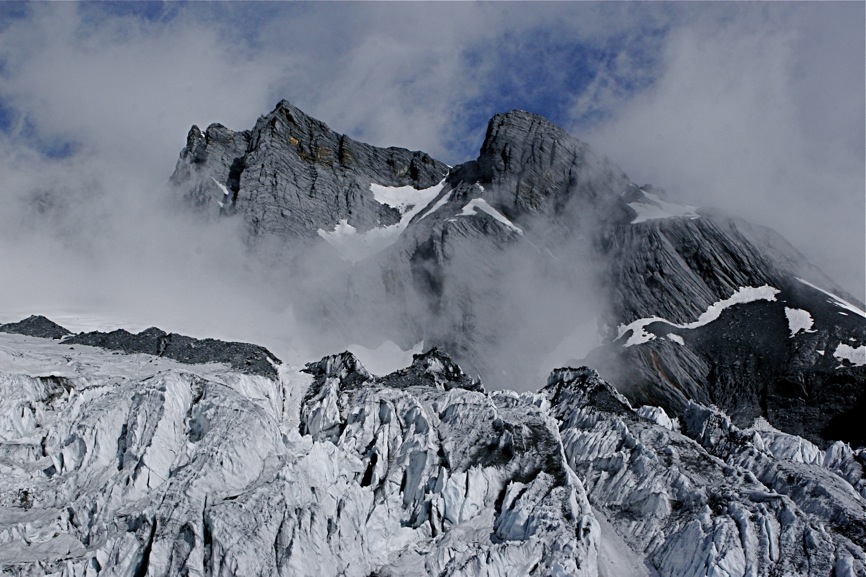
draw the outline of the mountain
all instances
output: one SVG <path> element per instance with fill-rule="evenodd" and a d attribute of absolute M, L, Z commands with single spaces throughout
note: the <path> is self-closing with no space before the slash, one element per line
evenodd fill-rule
<path fill-rule="evenodd" d="M 297 271 L 285 284 L 296 311 L 318 333 L 332 333 L 334 346 L 375 346 L 387 338 L 407 350 L 420 342 L 447 350 L 467 371 L 495 384 L 528 391 L 554 363 L 593 366 L 633 403 L 659 405 L 673 415 L 683 416 L 691 401 L 717 406 L 730 415 L 736 427 L 749 427 L 759 416 L 775 427 L 823 446 L 837 440 L 866 445 L 858 417 L 866 408 L 866 308 L 809 263 L 778 234 L 745 221 L 675 202 L 659 187 L 633 184 L 619 167 L 544 118 L 520 110 L 494 116 L 477 159 L 450 168 L 422 153 L 361 145 L 331 130 L 283 101 L 251 131 L 236 133 L 214 124 L 203 133 L 193 126 L 171 181 L 198 211 L 242 219 L 252 248 L 282 246 L 273 268 Z"/>
<path fill-rule="evenodd" d="M 400 210 L 377 201 L 370 190 L 371 183 L 389 187 L 429 188 L 440 182 L 447 172 L 447 166 L 424 153 L 395 148 L 382 149 L 364 144 L 334 132 L 323 123 L 309 117 L 286 101 L 281 101 L 271 113 L 260 118 L 253 129 L 237 132 L 214 123 L 203 132 L 196 125 L 191 128 L 172 180 L 183 187 L 186 199 L 206 212 L 243 215 L 251 240 L 284 242 L 317 237 L 317 230 L 323 225 L 343 222 L 345 226 L 363 232 L 375 227 L 399 223 L 401 215 Z"/>
<path fill-rule="evenodd" d="M 381 377 L 372 376 L 351 353 L 332 355 L 300 367 L 276 363 L 274 376 L 245 372 L 219 361 L 224 351 L 245 352 L 240 342 L 208 349 L 197 359 L 142 354 L 2 332 L 0 340 L 0 570 L 3 575 L 263 575 L 355 576 L 456 575 L 685 576 L 726 575 L 866 576 L 866 453 L 838 441 L 825 449 L 763 423 L 743 430 L 717 409 L 690 402 L 681 419 L 671 419 L 661 407 L 636 407 L 591 369 L 556 369 L 537 392 L 488 391 L 439 349 L 416 355 L 411 366 Z"/>

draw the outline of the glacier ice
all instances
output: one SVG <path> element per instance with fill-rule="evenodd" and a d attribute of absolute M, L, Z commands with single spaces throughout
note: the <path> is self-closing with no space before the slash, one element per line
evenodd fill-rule
<path fill-rule="evenodd" d="M 694 404 L 679 423 L 656 407 L 631 408 L 629 401 L 589 369 L 556 369 L 546 387 L 537 393 L 489 392 L 437 349 L 416 356 L 410 366 L 379 378 L 370 374 L 351 352 L 330 356 L 305 367 L 278 365 L 274 376 L 241 373 L 224 364 L 189 365 L 163 358 L 5 334 L 0 338 L 0 568 L 3 575 L 503 575 L 866 575 L 866 489 L 863 478 L 864 452 L 836 442 L 825 450 L 764 425 L 740 430 L 719 410 Z"/>

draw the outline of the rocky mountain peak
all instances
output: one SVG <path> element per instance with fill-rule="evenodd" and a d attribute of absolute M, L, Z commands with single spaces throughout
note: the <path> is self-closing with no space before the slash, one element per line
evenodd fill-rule
<path fill-rule="evenodd" d="M 585 366 L 578 368 L 559 368 L 552 371 L 548 378 L 548 384 L 542 391 L 554 407 L 567 406 L 571 408 L 580 407 L 591 404 L 603 410 L 613 414 L 629 413 L 633 410 L 627 399 L 601 377 L 597 371 Z M 561 416 L 559 409 L 554 409 L 553 413 Z"/>
<path fill-rule="evenodd" d="M 489 121 L 479 160 L 485 167 L 497 172 L 507 171 L 521 155 L 514 158 L 512 151 L 521 149 L 546 151 L 550 153 L 547 159 L 552 160 L 557 156 L 556 146 L 564 146 L 574 149 L 585 149 L 589 146 L 576 139 L 542 116 L 521 110 L 515 110 L 497 114 Z"/>
<path fill-rule="evenodd" d="M 196 125 L 191 128 L 171 180 L 182 192 L 189 203 L 205 213 L 227 215 L 240 214 L 246 223 L 252 243 L 265 238 L 277 241 L 277 246 L 302 239 L 316 240 L 320 230 L 329 231 L 340 225 L 362 232 L 378 226 L 386 226 L 400 222 L 401 212 L 376 200 L 370 185 L 424 189 L 441 182 L 449 168 L 425 153 L 393 147 L 381 148 L 361 143 L 332 130 L 323 122 L 309 116 L 283 99 L 271 112 L 260 117 L 252 129 L 237 132 L 213 123 L 203 133 Z"/>
<path fill-rule="evenodd" d="M 660 405 L 674 416 L 682 414 L 690 400 L 716 405 L 728 412 L 736 426 L 748 426 L 759 415 L 786 432 L 801 435 L 820 445 L 837 439 L 858 443 L 862 438 L 855 415 L 862 411 L 865 366 L 863 306 L 837 291 L 832 281 L 809 268 L 792 246 L 757 227 L 677 202 L 653 186 L 635 186 L 617 166 L 548 120 L 520 109 L 492 117 L 478 158 L 451 169 L 420 152 L 370 146 L 338 134 L 284 100 L 250 130 L 236 133 L 220 125 L 191 130 L 175 176 L 191 179 L 184 193 L 243 219 L 253 239 L 268 236 L 304 255 L 307 242 L 329 243 L 335 256 L 356 264 L 346 278 L 325 289 L 312 283 L 294 288 L 299 310 L 312 311 L 309 323 L 339 326 L 338 342 L 371 344 L 388 339 L 407 349 L 420 341 L 447 349 L 467 372 L 495 385 L 520 386 L 548 366 L 546 356 L 576 330 L 586 312 L 573 303 L 590 293 L 597 312 L 602 347 L 553 362 L 591 365 L 634 405 Z M 481 387 L 434 354 L 405 370 L 395 387 L 411 383 L 443 389 Z M 560 372 L 555 381 L 574 398 L 589 398 L 596 393 L 576 390 L 578 372 Z M 369 249 L 353 260 L 345 246 Z M 611 407 L 620 404 L 610 393 Z"/>
<path fill-rule="evenodd" d="M 357 379 L 364 380 L 369 379 L 371 375 L 369 373 L 357 357 L 348 350 L 338 354 L 327 356 L 316 362 L 307 364 L 304 371 L 312 375 L 316 378 L 333 378 L 347 380 L 350 376 L 355 375 Z"/>
<path fill-rule="evenodd" d="M 522 215 L 560 216 L 574 221 L 577 214 L 588 210 L 605 214 L 604 219 L 624 217 L 619 211 L 608 206 L 618 204 L 613 191 L 617 194 L 628 186 L 629 182 L 624 172 L 606 158 L 596 153 L 586 144 L 542 116 L 521 110 L 495 115 L 489 122 L 485 138 L 477 159 L 452 170 L 449 181 L 453 185 L 463 182 L 477 183 L 485 188 L 484 198 L 507 216 L 519 220 Z"/>

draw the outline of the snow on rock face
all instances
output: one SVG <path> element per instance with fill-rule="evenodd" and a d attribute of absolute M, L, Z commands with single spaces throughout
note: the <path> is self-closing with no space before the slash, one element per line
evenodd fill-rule
<path fill-rule="evenodd" d="M 400 221 L 392 225 L 375 227 L 361 233 L 345 219 L 340 220 L 331 231 L 318 229 L 317 234 L 337 250 L 343 259 L 354 263 L 374 255 L 394 243 L 413 218 L 428 206 L 431 201 L 437 197 L 444 185 L 444 180 L 435 186 L 419 190 L 411 186 L 391 187 L 371 184 L 370 188 L 376 201 L 381 204 L 397 209 L 401 216 Z"/>
<path fill-rule="evenodd" d="M 643 198 L 637 201 L 628 203 L 628 206 L 632 208 L 636 213 L 635 218 L 630 222 L 633 224 L 664 218 L 683 217 L 695 219 L 701 216 L 696 212 L 697 207 L 683 204 L 670 202 L 665 200 L 658 195 L 641 189 Z"/>
<path fill-rule="evenodd" d="M 793 309 L 785 307 L 785 313 L 791 333 L 791 338 L 801 331 L 806 332 L 815 332 L 812 328 L 814 322 L 809 312 L 802 309 Z"/>
<path fill-rule="evenodd" d="M 623 345 L 628 347 L 655 339 L 655 335 L 646 330 L 647 326 L 658 321 L 679 329 L 695 329 L 706 325 L 718 319 L 724 310 L 734 305 L 748 303 L 760 300 L 775 301 L 775 295 L 781 291 L 767 285 L 757 287 L 741 287 L 726 299 L 713 303 L 699 317 L 696 321 L 684 324 L 677 324 L 659 317 L 642 318 L 618 327 L 618 334 L 615 340 L 620 340 L 626 333 L 632 333 Z M 671 341 L 678 339 L 683 339 L 675 334 Z"/>
<path fill-rule="evenodd" d="M 497 210 L 491 206 L 488 202 L 481 198 L 477 198 L 470 201 L 467 205 L 463 207 L 462 211 L 459 216 L 470 216 L 478 213 L 479 210 L 491 216 L 497 221 L 509 229 L 521 235 L 523 234 L 523 230 L 515 225 Z"/>
<path fill-rule="evenodd" d="M 681 336 L 674 333 L 669 333 L 667 336 L 668 339 L 682 346 L 686 345 L 684 340 Z"/>
<path fill-rule="evenodd" d="M 419 190 L 411 186 L 393 187 L 371 183 L 370 188 L 376 201 L 396 209 L 403 215 L 411 213 L 410 218 L 422 210 L 437 196 L 444 186 L 444 180 L 435 186 Z"/>
<path fill-rule="evenodd" d="M 862 345 L 858 347 L 852 347 L 849 345 L 841 342 L 837 347 L 833 354 L 833 356 L 841 362 L 846 361 L 854 366 L 862 366 L 866 365 L 866 345 Z"/>
<path fill-rule="evenodd" d="M 797 278 L 798 281 L 825 294 L 831 298 L 828 302 L 846 310 L 859 316 L 866 318 L 866 312 L 847 301 L 801 278 Z M 841 312 L 839 314 L 847 314 Z"/>

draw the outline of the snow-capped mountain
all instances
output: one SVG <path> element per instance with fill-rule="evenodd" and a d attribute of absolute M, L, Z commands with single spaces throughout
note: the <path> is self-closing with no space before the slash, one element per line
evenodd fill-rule
<path fill-rule="evenodd" d="M 742 427 L 761 417 L 782 430 L 823 445 L 839 439 L 862 445 L 866 439 L 857 419 L 866 408 L 866 306 L 847 295 L 775 232 L 673 201 L 659 187 L 634 185 L 620 168 L 545 119 L 520 110 L 494 116 L 477 159 L 449 169 L 423 153 L 363 146 L 335 133 L 283 101 L 250 132 L 234 133 L 214 124 L 203 135 L 194 126 L 172 180 L 201 210 L 241 215 L 252 245 L 303 245 L 281 265 L 305 272 L 337 269 L 326 281 L 300 282 L 292 297 L 316 328 L 340 333 L 336 342 L 376 345 L 386 338 L 408 349 L 420 342 L 447 350 L 468 372 L 496 385 L 528 390 L 555 364 L 590 364 L 634 403 L 658 405 L 679 416 L 691 401 L 720 406 Z M 323 246 L 306 262 L 303 254 L 315 240 Z"/>

